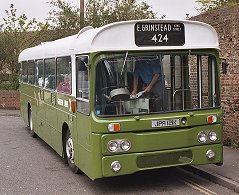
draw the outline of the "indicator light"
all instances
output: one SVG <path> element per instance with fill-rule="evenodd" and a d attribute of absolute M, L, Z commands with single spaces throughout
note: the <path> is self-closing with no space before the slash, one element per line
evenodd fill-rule
<path fill-rule="evenodd" d="M 71 100 L 69 100 L 70 102 L 70 111 L 73 113 L 75 113 L 75 101 Z"/>
<path fill-rule="evenodd" d="M 207 117 L 207 122 L 211 124 L 214 123 L 216 123 L 217 119 L 217 116 L 213 115 L 211 115 Z"/>
<path fill-rule="evenodd" d="M 112 124 L 108 124 L 108 131 L 111 132 L 119 132 L 120 130 L 120 124 L 118 123 L 110 123 Z"/>

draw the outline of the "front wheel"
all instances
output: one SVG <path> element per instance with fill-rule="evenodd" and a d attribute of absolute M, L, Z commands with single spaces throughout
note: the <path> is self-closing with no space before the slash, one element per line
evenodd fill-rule
<path fill-rule="evenodd" d="M 72 172 L 77 173 L 79 172 L 79 168 L 75 165 L 74 160 L 74 149 L 73 140 L 71 135 L 70 130 L 68 130 L 66 136 L 65 146 L 67 161 L 69 166 L 72 171 Z"/>

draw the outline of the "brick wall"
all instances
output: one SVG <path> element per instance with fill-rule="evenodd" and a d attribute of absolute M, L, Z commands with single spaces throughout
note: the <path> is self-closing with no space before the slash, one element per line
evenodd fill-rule
<path fill-rule="evenodd" d="M 19 96 L 19 92 L 14 90 L 0 90 L 0 109 L 19 109 L 20 107 Z"/>
<path fill-rule="evenodd" d="M 191 20 L 201 21 L 209 24 L 213 26 L 216 30 L 218 34 L 221 52 L 221 57 L 225 59 L 229 63 L 228 70 L 226 74 L 221 73 L 221 104 L 224 111 L 224 138 L 225 142 L 235 143 L 239 143 L 239 32 L 239 5 L 213 11 L 191 18 Z"/>

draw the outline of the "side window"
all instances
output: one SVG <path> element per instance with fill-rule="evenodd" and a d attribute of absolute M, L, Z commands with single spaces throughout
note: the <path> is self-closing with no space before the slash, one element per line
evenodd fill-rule
<path fill-rule="evenodd" d="M 57 91 L 70 94 L 71 92 L 71 85 L 72 81 L 71 70 L 71 58 L 69 57 L 60 57 L 62 58 L 57 58 L 57 62 L 56 60 L 57 66 Z"/>
<path fill-rule="evenodd" d="M 88 60 L 88 56 L 80 56 L 76 58 L 77 82 L 77 110 L 85 114 L 89 114 L 90 109 L 89 108 L 89 69 L 87 68 Z"/>
<path fill-rule="evenodd" d="M 22 61 L 22 82 L 23 82 L 27 83 L 28 79 L 27 76 L 28 68 L 28 64 L 25 60 L 23 63 Z"/>
<path fill-rule="evenodd" d="M 35 64 L 36 64 L 35 70 L 36 72 L 35 71 L 36 79 L 36 85 L 41 86 L 39 87 L 44 87 L 44 81 L 43 66 L 43 60 L 37 60 Z"/>
<path fill-rule="evenodd" d="M 56 82 L 55 84 L 56 77 L 55 73 L 56 73 L 55 59 L 51 58 L 53 59 L 47 59 L 44 61 L 45 69 L 44 67 L 45 73 L 45 78 L 44 83 L 46 88 L 51 89 L 55 89 L 55 86 Z"/>
<path fill-rule="evenodd" d="M 28 83 L 31 84 L 35 84 L 35 65 L 34 61 L 28 61 Z"/>

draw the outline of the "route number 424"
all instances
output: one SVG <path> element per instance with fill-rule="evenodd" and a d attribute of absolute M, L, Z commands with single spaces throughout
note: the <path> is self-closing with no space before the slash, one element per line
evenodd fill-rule
<path fill-rule="evenodd" d="M 155 34 L 151 40 L 152 40 L 156 43 L 157 42 L 168 42 L 168 35 L 167 34 L 165 35 L 159 34 Z"/>

